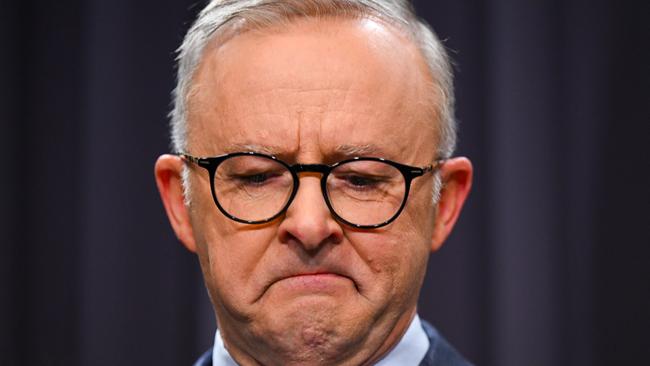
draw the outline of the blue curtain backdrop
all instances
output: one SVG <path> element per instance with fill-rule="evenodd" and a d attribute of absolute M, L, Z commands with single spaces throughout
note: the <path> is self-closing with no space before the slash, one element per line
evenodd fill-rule
<path fill-rule="evenodd" d="M 416 7 L 447 43 L 457 64 L 458 115 L 461 125 L 459 153 L 471 157 L 476 167 L 475 188 L 455 232 L 442 250 L 432 256 L 420 304 L 421 315 L 438 326 L 457 348 L 480 366 L 639 364 L 648 358 L 647 330 L 650 325 L 649 195 L 648 30 L 644 1 L 556 0 L 483 0 L 419 1 Z M 0 365 L 188 365 L 213 342 L 214 321 L 195 258 L 177 243 L 165 217 L 152 177 L 155 158 L 168 150 L 167 114 L 173 81 L 173 52 L 203 2 L 184 0 L 157 1 L 89 0 L 4 2 L 0 3 L 0 153 L 3 161 L 0 183 Z"/>

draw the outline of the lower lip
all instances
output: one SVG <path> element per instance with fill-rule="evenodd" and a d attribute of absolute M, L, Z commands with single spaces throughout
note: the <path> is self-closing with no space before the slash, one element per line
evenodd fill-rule
<path fill-rule="evenodd" d="M 277 285 L 298 291 L 319 292 L 328 292 L 349 284 L 350 283 L 350 279 L 346 277 L 329 273 L 320 273 L 316 274 L 310 274 L 298 275 L 285 278 L 275 284 Z"/>

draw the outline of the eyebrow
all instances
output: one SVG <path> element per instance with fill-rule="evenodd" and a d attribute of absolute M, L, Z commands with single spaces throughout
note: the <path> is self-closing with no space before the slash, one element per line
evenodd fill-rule
<path fill-rule="evenodd" d="M 384 157 L 385 151 L 377 146 L 371 144 L 357 145 L 353 145 L 343 144 L 337 146 L 334 150 L 335 154 L 344 156 L 348 157 L 359 156 L 371 156 Z"/>
<path fill-rule="evenodd" d="M 376 145 L 370 144 L 357 145 L 345 144 L 340 144 L 333 149 L 329 155 L 335 158 L 342 158 L 340 159 L 365 156 L 364 157 L 372 156 L 375 157 L 390 158 L 387 154 L 385 150 Z M 251 143 L 232 143 L 225 148 L 225 153 L 244 152 L 256 152 L 279 157 L 287 157 L 290 152 L 287 152 L 285 147 L 270 145 L 263 145 Z"/>
<path fill-rule="evenodd" d="M 281 155 L 283 150 L 282 148 L 278 146 L 260 145 L 256 144 L 240 143 L 231 144 L 224 149 L 226 153 L 243 152 L 254 152 L 261 153 L 274 156 Z"/>

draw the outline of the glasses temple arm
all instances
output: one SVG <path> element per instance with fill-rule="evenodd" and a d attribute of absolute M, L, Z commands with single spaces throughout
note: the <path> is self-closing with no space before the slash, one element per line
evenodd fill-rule
<path fill-rule="evenodd" d="M 201 158 L 195 157 L 185 153 L 177 153 L 176 155 L 188 162 L 191 162 L 196 164 L 199 165 Z"/>
<path fill-rule="evenodd" d="M 442 166 L 448 159 L 446 158 L 442 158 L 444 159 L 439 159 L 435 160 L 433 164 L 422 168 L 424 174 L 431 172 L 435 172 L 439 170 Z"/>

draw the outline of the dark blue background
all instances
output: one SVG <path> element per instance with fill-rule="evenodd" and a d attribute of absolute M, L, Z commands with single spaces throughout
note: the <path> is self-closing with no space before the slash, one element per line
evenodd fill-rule
<path fill-rule="evenodd" d="M 440 252 L 433 255 L 419 307 L 423 317 L 433 322 L 468 358 L 480 365 L 607 365 L 636 364 L 648 358 L 647 335 L 650 305 L 649 226 L 648 28 L 642 1 L 558 0 L 481 0 L 419 1 L 416 7 L 446 41 L 457 64 L 458 115 L 461 125 L 459 153 L 471 157 L 476 167 L 475 187 L 455 232 Z M 213 342 L 214 322 L 195 258 L 177 243 L 165 217 L 152 176 L 155 158 L 168 150 L 167 114 L 174 75 L 174 51 L 202 3 L 184 0 L 34 1 L 0 3 L 0 155 L 2 159 L 0 198 L 0 365 L 188 365 Z"/>

